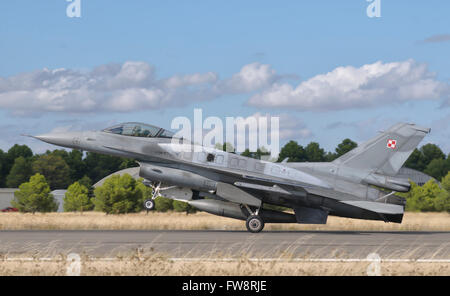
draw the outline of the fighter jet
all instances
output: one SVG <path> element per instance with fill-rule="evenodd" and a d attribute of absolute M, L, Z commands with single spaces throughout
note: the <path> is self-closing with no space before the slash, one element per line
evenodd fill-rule
<path fill-rule="evenodd" d="M 398 171 L 430 129 L 407 123 L 398 123 L 332 162 L 324 163 L 298 163 L 285 161 L 278 163 L 249 158 L 236 154 L 194 144 L 175 138 L 173 132 L 156 126 L 133 122 L 120 124 L 100 131 L 54 133 L 33 137 L 48 143 L 69 148 L 135 159 L 140 165 L 139 174 L 146 182 L 154 187 L 153 198 L 145 201 L 144 207 L 149 211 L 155 208 L 154 198 L 161 196 L 183 201 L 203 211 L 218 215 L 246 221 L 247 230 L 253 233 L 260 233 L 266 223 L 326 224 L 329 215 L 359 219 L 375 220 L 398 223 L 402 222 L 406 200 L 394 194 L 398 192 L 409 192 L 410 184 L 408 180 L 395 177 Z M 273 205 L 293 209 L 289 211 L 274 211 L 263 205 Z"/>

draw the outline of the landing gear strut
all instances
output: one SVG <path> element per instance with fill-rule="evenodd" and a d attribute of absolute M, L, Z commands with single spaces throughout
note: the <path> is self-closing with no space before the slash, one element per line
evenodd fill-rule
<path fill-rule="evenodd" d="M 245 207 L 249 213 L 250 214 L 247 219 L 246 222 L 246 226 L 248 231 L 252 233 L 258 233 L 262 231 L 265 225 L 263 220 L 259 215 L 260 208 L 258 208 L 254 213 L 246 204 Z"/>
<path fill-rule="evenodd" d="M 147 213 L 155 209 L 155 201 L 154 201 L 159 195 L 159 194 L 161 183 L 158 183 L 157 185 L 153 187 L 152 198 L 150 199 L 146 199 L 144 202 L 144 208 L 146 209 Z"/>

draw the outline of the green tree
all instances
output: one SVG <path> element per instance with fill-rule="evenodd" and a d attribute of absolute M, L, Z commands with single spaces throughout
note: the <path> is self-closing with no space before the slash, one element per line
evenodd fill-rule
<path fill-rule="evenodd" d="M 24 156 L 19 156 L 21 157 L 16 158 L 14 164 L 11 169 L 9 174 L 7 177 L 6 183 L 7 187 L 12 188 L 17 188 L 23 183 L 27 182 L 31 176 L 31 164 L 30 160 L 23 157 Z"/>
<path fill-rule="evenodd" d="M 435 159 L 434 159 L 429 163 L 424 171 L 424 173 L 425 173 L 433 177 L 437 180 L 441 179 L 449 172 L 450 168 L 450 159 L 447 159 L 437 158 Z"/>
<path fill-rule="evenodd" d="M 160 196 L 155 199 L 155 205 L 156 211 L 161 212 L 166 212 L 174 209 L 173 205 L 174 201 L 174 200 Z"/>
<path fill-rule="evenodd" d="M 303 162 L 307 160 L 304 148 L 295 141 L 290 141 L 282 148 L 279 155 L 278 162 L 280 162 L 287 158 L 289 158 L 288 162 Z"/>
<path fill-rule="evenodd" d="M 448 172 L 444 178 L 443 178 L 441 182 L 441 186 L 448 192 L 450 193 L 450 172 Z"/>
<path fill-rule="evenodd" d="M 340 144 L 339 143 L 335 150 L 337 158 L 343 155 L 352 150 L 358 146 L 357 143 L 347 138 L 348 139 L 344 139 Z"/>
<path fill-rule="evenodd" d="M 433 180 L 431 180 L 422 186 L 419 186 L 412 182 L 412 186 L 410 191 L 407 193 L 401 195 L 407 198 L 406 210 L 411 211 L 420 211 L 427 212 L 440 211 L 446 208 L 446 203 L 450 202 L 445 194 L 449 194 L 445 189 L 441 189 L 437 183 Z"/>
<path fill-rule="evenodd" d="M 109 175 L 118 171 L 122 168 L 126 168 L 122 165 L 125 159 L 125 158 L 116 157 L 112 156 L 99 154 L 90 152 L 88 152 L 86 158 L 85 156 L 84 162 L 86 166 L 86 175 L 91 179 L 94 184 L 103 178 Z"/>
<path fill-rule="evenodd" d="M 78 150 L 73 150 L 69 152 L 65 150 L 55 150 L 51 152 L 47 151 L 46 155 L 52 155 L 59 156 L 66 162 L 69 167 L 70 171 L 70 178 L 71 182 L 75 182 L 75 181 L 80 179 L 86 175 L 86 164 L 83 160 L 83 153 Z"/>
<path fill-rule="evenodd" d="M 449 192 L 445 190 L 441 190 L 441 191 L 436 197 L 434 201 L 435 209 L 435 210 L 440 212 L 443 211 L 450 212 L 450 194 Z"/>
<path fill-rule="evenodd" d="M 24 145 L 17 145 L 17 144 L 9 149 L 7 153 L 1 152 L 0 155 L 0 159 L 1 163 L 0 167 L 0 186 L 5 188 L 6 184 L 6 179 L 11 169 L 14 164 L 16 158 L 21 157 L 25 157 L 23 158 L 28 159 L 33 156 L 33 152 L 28 146 Z"/>
<path fill-rule="evenodd" d="M 325 161 L 325 153 L 324 149 L 320 148 L 320 146 L 319 144 L 315 142 L 310 142 L 305 148 L 305 154 L 308 162 L 321 162 Z"/>
<path fill-rule="evenodd" d="M 70 170 L 66 162 L 59 156 L 50 154 L 41 156 L 36 160 L 32 163 L 32 169 L 33 173 L 38 173 L 44 175 L 49 183 L 52 190 L 59 189 L 66 189 L 69 185 L 71 181 L 70 176 Z"/>
<path fill-rule="evenodd" d="M 445 177 L 442 178 L 441 183 L 442 189 L 443 189 L 441 193 L 437 196 L 435 204 L 436 204 L 436 209 L 439 211 L 445 211 L 450 212 L 450 172 L 448 172 Z M 449 159 L 448 157 L 447 160 Z"/>
<path fill-rule="evenodd" d="M 416 148 L 412 153 L 405 163 L 405 165 L 403 166 L 413 169 L 420 171 L 422 171 L 424 170 L 426 166 L 425 166 L 423 157 L 422 152 L 418 149 Z"/>
<path fill-rule="evenodd" d="M 106 180 L 102 186 L 98 187 L 94 190 L 94 195 L 93 202 L 97 211 L 102 211 L 109 214 L 119 214 L 135 212 L 141 211 L 143 207 L 144 189 L 144 185 L 140 182 L 136 181 L 130 174 L 124 174 L 123 176 L 117 175 L 112 176 Z"/>
<path fill-rule="evenodd" d="M 16 208 L 21 212 L 35 213 L 36 212 L 50 212 L 57 211 L 58 207 L 58 204 L 50 192 L 50 188 L 43 175 L 37 174 L 31 177 L 29 182 L 20 185 L 19 190 L 14 193 L 14 200 L 10 202 L 12 206 Z"/>
<path fill-rule="evenodd" d="M 33 156 L 33 152 L 32 151 L 29 147 L 25 145 L 20 145 L 16 144 L 8 150 L 7 155 L 7 159 L 11 166 L 12 166 L 16 158 L 20 157 L 29 158 Z"/>
<path fill-rule="evenodd" d="M 427 144 L 421 147 L 421 151 L 423 155 L 425 167 L 429 165 L 432 160 L 437 159 L 445 159 L 445 155 L 442 151 L 437 145 L 433 144 Z"/>
<path fill-rule="evenodd" d="M 63 207 L 65 212 L 72 212 L 77 211 L 81 212 L 90 210 L 94 207 L 89 196 L 89 189 L 83 185 L 78 182 L 76 182 L 70 185 L 65 195 Z"/>
<path fill-rule="evenodd" d="M 7 174 L 3 171 L 3 169 L 6 165 L 6 155 L 2 149 L 0 149 L 0 188 L 6 187 L 5 186 L 6 178 Z"/>
<path fill-rule="evenodd" d="M 91 199 L 94 195 L 94 190 L 91 179 L 87 176 L 85 175 L 84 177 L 77 181 L 79 184 L 85 186 L 87 189 L 88 187 L 88 195 Z"/>
<path fill-rule="evenodd" d="M 431 162 L 435 159 L 445 159 L 445 155 L 442 151 L 437 145 L 433 144 L 426 144 L 419 149 L 415 149 L 406 162 L 405 165 L 407 167 L 418 170 L 423 172 Z"/>
<path fill-rule="evenodd" d="M 137 167 L 139 166 L 137 162 L 133 159 L 123 158 L 121 163 L 119 167 L 119 170 L 127 169 L 128 168 Z"/>
<path fill-rule="evenodd" d="M 173 203 L 173 207 L 174 211 L 179 212 L 186 212 L 186 214 L 193 213 L 197 212 L 196 211 L 196 208 L 193 207 L 187 203 L 186 202 L 174 200 Z"/>

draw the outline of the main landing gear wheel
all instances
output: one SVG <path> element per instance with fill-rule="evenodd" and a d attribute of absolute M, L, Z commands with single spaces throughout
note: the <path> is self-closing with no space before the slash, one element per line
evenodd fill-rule
<path fill-rule="evenodd" d="M 247 219 L 246 224 L 247 230 L 250 232 L 254 233 L 258 233 L 262 231 L 264 227 L 264 222 L 260 216 L 256 215 L 250 215 Z"/>
<path fill-rule="evenodd" d="M 153 199 L 149 199 L 145 200 L 144 204 L 144 208 L 148 211 L 150 211 L 154 210 L 155 206 L 155 203 Z"/>

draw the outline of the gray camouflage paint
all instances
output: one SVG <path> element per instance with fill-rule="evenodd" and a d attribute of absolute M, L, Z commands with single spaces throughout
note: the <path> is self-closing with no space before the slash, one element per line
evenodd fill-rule
<path fill-rule="evenodd" d="M 289 207 L 295 210 L 297 223 L 326 223 L 327 214 L 355 218 L 401 222 L 405 200 L 388 193 L 398 191 L 409 191 L 409 181 L 394 177 L 400 168 L 430 129 L 406 123 L 399 123 L 349 152 L 331 163 L 274 163 L 249 158 L 211 148 L 192 145 L 186 142 L 172 143 L 171 139 L 138 137 L 119 135 L 101 131 L 55 134 L 42 135 L 34 138 L 59 146 L 136 159 L 140 164 L 140 176 L 149 180 L 192 190 L 187 199 L 185 191 L 182 200 L 200 205 L 205 204 L 203 209 L 212 213 L 242 218 L 243 214 L 238 212 L 245 204 L 252 210 L 258 209 L 264 203 Z M 193 195 L 198 194 L 232 204 L 217 211 L 218 205 L 207 205 L 215 202 L 193 202 Z M 265 212 L 267 219 L 275 221 L 276 214 Z M 169 195 L 164 196 L 177 199 L 179 194 Z M 390 191 L 381 190 L 373 186 L 385 188 Z M 394 140 L 396 145 L 390 145 Z M 289 220 L 284 218 L 279 221 Z"/>

